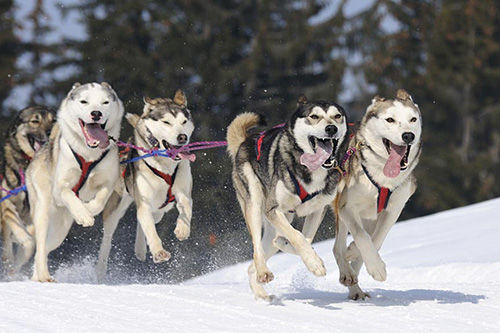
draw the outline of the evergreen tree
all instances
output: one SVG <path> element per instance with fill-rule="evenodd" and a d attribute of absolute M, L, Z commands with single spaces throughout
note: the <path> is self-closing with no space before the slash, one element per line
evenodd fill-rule
<path fill-rule="evenodd" d="M 19 42 L 14 33 L 15 22 L 14 19 L 14 3 L 12 0 L 0 1 L 0 105 L 3 105 L 4 101 L 9 95 L 14 85 L 14 80 L 16 72 L 15 64 L 20 51 Z"/>

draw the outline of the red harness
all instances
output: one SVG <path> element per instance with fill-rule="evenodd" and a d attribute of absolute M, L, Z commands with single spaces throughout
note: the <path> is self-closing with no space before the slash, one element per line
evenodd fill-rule
<path fill-rule="evenodd" d="M 176 175 L 177 171 L 177 166 L 176 166 L 173 174 L 172 175 L 166 174 L 155 168 L 154 168 L 144 161 L 144 162 L 153 173 L 157 176 L 163 179 L 168 186 L 167 196 L 165 202 L 157 209 L 162 209 L 170 203 L 176 201 L 175 197 L 172 193 L 172 187 L 175 180 Z"/>
<path fill-rule="evenodd" d="M 87 161 L 81 156 L 71 149 L 72 152 L 79 165 L 81 170 L 81 174 L 80 178 L 78 182 L 71 190 L 76 194 L 77 198 L 79 196 L 79 192 L 84 185 L 87 180 L 90 173 L 104 158 L 108 154 L 109 150 L 105 151 L 100 158 L 94 161 Z"/>
<path fill-rule="evenodd" d="M 386 209 L 388 204 L 389 199 L 392 193 L 388 188 L 382 187 L 372 178 L 363 164 L 361 164 L 362 167 L 364 171 L 368 178 L 377 189 L 378 190 L 377 209 L 377 213 L 379 213 Z"/>

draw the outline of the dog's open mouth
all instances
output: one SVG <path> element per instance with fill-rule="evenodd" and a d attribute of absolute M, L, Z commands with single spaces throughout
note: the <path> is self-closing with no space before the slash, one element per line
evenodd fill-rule
<path fill-rule="evenodd" d="M 46 140 L 39 140 L 41 139 L 34 137 L 36 136 L 28 135 L 28 141 L 33 150 L 36 152 L 45 144 Z"/>
<path fill-rule="evenodd" d="M 408 166 L 408 159 L 411 147 L 411 145 L 397 145 L 393 143 L 389 140 L 384 138 L 383 141 L 385 147 L 389 155 L 388 159 L 384 167 L 384 173 L 387 177 L 394 178 L 398 176 L 400 172 L 406 170 Z"/>
<path fill-rule="evenodd" d="M 196 156 L 188 151 L 187 149 L 176 154 L 173 158 L 173 160 L 177 161 L 185 159 L 189 160 L 190 162 L 194 162 L 196 158 Z M 180 149 L 185 145 L 173 145 L 169 144 L 165 139 L 161 141 L 164 148 L 164 149 L 169 150 L 176 150 Z"/>
<path fill-rule="evenodd" d="M 312 171 L 317 170 L 320 166 L 326 169 L 329 169 L 333 167 L 335 163 L 334 157 L 333 155 L 337 148 L 338 143 L 338 139 L 330 138 L 318 138 L 314 136 L 309 136 L 308 138 L 310 146 L 314 152 L 313 154 L 304 153 L 301 157 L 300 162 L 307 167 Z"/>
<path fill-rule="evenodd" d="M 83 120 L 79 119 L 79 123 L 87 145 L 90 148 L 95 148 L 100 147 L 98 148 L 104 149 L 108 147 L 109 143 L 109 138 L 107 133 L 105 130 L 106 123 L 101 124 L 97 123 L 85 123 Z"/>

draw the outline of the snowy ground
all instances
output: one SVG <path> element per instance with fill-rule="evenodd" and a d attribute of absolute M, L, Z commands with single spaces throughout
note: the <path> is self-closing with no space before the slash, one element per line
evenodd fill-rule
<path fill-rule="evenodd" d="M 348 301 L 346 289 L 337 282 L 338 271 L 331 253 L 332 240 L 315 244 L 315 249 L 325 261 L 329 273 L 323 279 L 311 276 L 297 257 L 281 254 L 272 258 L 269 265 L 276 279 L 267 287 L 268 291 L 278 296 L 281 301 L 273 305 L 255 301 L 248 286 L 246 271 L 248 263 L 239 264 L 178 285 L 102 285 L 88 284 L 93 281 L 91 264 L 58 269 L 56 273 L 57 284 L 41 284 L 27 281 L 0 283 L 0 332 L 259 332 L 395 332 L 500 332 L 500 198 L 479 204 L 397 224 L 390 233 L 381 251 L 382 258 L 387 262 L 388 280 L 382 284 L 372 280 L 363 268 L 360 278 L 362 287 L 372 295 L 371 299 L 359 302 Z"/>

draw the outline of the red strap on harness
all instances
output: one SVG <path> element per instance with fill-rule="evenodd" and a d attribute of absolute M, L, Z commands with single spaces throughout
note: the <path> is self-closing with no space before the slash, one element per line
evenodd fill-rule
<path fill-rule="evenodd" d="M 388 200 L 390 193 L 389 189 L 384 187 L 380 187 L 378 198 L 377 213 L 379 213 L 386 208 Z"/>
<path fill-rule="evenodd" d="M 174 201 L 175 201 L 175 197 L 172 193 L 172 186 L 175 179 L 176 174 L 177 170 L 177 165 L 174 172 L 172 175 L 171 175 L 164 173 L 148 164 L 148 163 L 144 161 L 144 162 L 155 175 L 161 178 L 167 183 L 168 187 L 167 196 L 166 200 L 159 208 L 159 209 L 163 208 L 170 203 Z"/>
<path fill-rule="evenodd" d="M 87 161 L 81 156 L 72 150 L 73 154 L 75 157 L 77 161 L 80 166 L 81 171 L 81 175 L 79 180 L 77 184 L 72 188 L 72 191 L 77 195 L 75 196 L 79 196 L 79 192 L 80 190 L 84 185 L 90 173 L 95 166 L 102 160 L 103 160 L 109 151 L 109 150 L 105 151 L 101 156 L 100 158 L 94 161 Z"/>
<path fill-rule="evenodd" d="M 260 135 L 256 143 L 257 154 L 257 158 L 256 156 L 257 161 L 260 161 L 261 155 L 261 151 L 263 140 L 265 136 L 265 134 L 261 134 L 263 135 Z"/>

